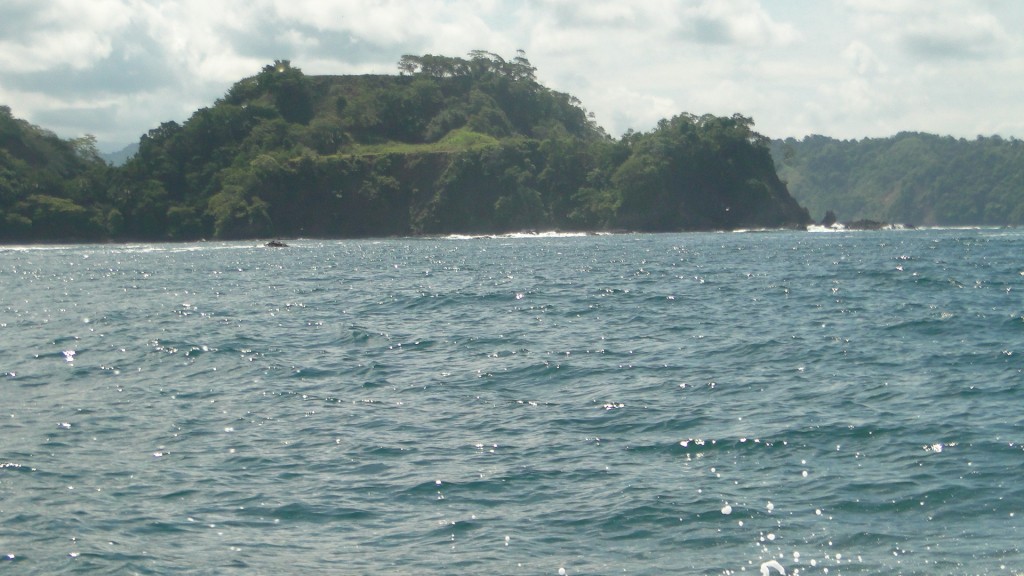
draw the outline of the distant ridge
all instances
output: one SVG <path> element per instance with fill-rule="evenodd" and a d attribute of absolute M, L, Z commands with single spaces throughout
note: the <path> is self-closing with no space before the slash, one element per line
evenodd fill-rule
<path fill-rule="evenodd" d="M 818 220 L 830 210 L 844 222 L 867 221 L 902 223 L 920 226 L 1024 226 L 1024 140 L 980 136 L 973 140 L 915 132 L 903 132 L 891 137 L 843 140 L 820 136 L 772 141 L 771 149 L 780 177 L 785 181 L 791 194 Z"/>
<path fill-rule="evenodd" d="M 133 143 L 117 151 L 108 153 L 100 153 L 100 157 L 108 163 L 114 166 L 120 166 L 126 163 L 130 158 L 136 154 L 139 148 L 139 143 Z"/>

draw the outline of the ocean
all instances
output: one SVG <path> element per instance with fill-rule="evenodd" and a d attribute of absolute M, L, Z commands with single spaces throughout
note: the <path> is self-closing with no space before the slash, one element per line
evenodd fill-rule
<path fill-rule="evenodd" d="M 1015 229 L 865 231 L 584 235 L 558 234 L 335 241 L 296 240 L 279 249 L 252 242 L 0 247 L 0 574 L 755 574 L 1024 574 L 1024 258 L 1024 231 Z"/>

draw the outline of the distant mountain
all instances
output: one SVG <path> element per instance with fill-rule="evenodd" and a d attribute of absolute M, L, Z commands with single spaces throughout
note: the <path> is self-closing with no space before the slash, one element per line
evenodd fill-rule
<path fill-rule="evenodd" d="M 906 131 L 892 137 L 857 140 L 838 140 L 823 136 L 811 136 L 800 140 L 790 139 L 772 141 L 771 149 L 780 177 L 785 181 L 791 194 L 817 219 L 831 209 L 843 221 L 869 220 L 931 226 L 1024 225 L 1024 141 L 993 136 L 967 140 Z"/>
<path fill-rule="evenodd" d="M 132 143 L 118 151 L 107 153 L 100 153 L 100 157 L 105 161 L 113 166 L 120 166 L 124 164 L 133 156 L 137 153 L 139 147 L 139 143 Z"/>
<path fill-rule="evenodd" d="M 307 76 L 287 61 L 277 61 L 237 83 L 213 105 L 196 111 L 185 123 L 166 122 L 142 137 L 137 150 L 122 166 L 110 167 L 93 151 L 88 155 L 96 178 L 39 194 L 0 188 L 0 211 L 23 225 L 7 239 L 63 239 L 95 238 L 154 240 L 314 236 L 345 237 L 497 232 L 544 229 L 669 231 L 804 226 L 810 219 L 777 178 L 767 139 L 753 131 L 750 118 L 679 114 L 646 133 L 631 132 L 616 141 L 602 131 L 575 97 L 546 88 L 536 81 L 534 68 L 521 52 L 509 60 L 490 52 L 474 51 L 466 58 L 406 55 L 398 63 L 400 75 Z M 63 227 L 37 209 L 39 201 L 62 214 Z"/>

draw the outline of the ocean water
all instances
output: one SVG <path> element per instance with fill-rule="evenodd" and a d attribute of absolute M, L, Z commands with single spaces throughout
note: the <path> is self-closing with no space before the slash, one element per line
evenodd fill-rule
<path fill-rule="evenodd" d="M 908 230 L 904 231 L 445 238 L 293 242 L 283 250 L 242 243 L 0 247 L 0 574 L 779 574 L 1024 574 L 1024 359 L 1024 230 Z"/>

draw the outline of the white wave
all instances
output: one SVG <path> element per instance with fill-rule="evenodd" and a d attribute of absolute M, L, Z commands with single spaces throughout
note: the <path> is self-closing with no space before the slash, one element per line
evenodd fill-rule
<path fill-rule="evenodd" d="M 477 235 L 455 234 L 446 235 L 442 238 L 452 240 L 494 239 L 563 238 L 592 236 L 595 235 L 609 235 L 612 233 L 602 232 L 597 233 L 587 232 L 540 231 L 542 232 L 517 232 L 501 234 L 483 234 Z"/>
<path fill-rule="evenodd" d="M 778 561 L 774 560 L 770 560 L 761 564 L 760 569 L 760 574 L 763 576 L 769 576 L 772 569 L 776 570 L 780 574 L 784 576 L 786 575 L 785 569 Z"/>
<path fill-rule="evenodd" d="M 825 226 L 813 224 L 807 226 L 807 231 L 810 232 L 820 233 L 823 232 L 834 232 L 845 231 L 846 227 L 841 224 L 837 223 L 831 226 Z"/>

